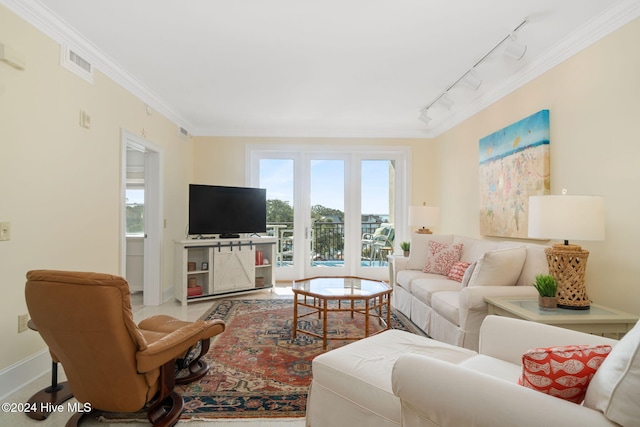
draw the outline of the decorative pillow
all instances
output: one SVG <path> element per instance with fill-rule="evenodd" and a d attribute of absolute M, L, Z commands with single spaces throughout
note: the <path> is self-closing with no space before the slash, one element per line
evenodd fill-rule
<path fill-rule="evenodd" d="M 469 283 L 472 276 L 474 270 L 476 266 L 477 262 L 473 262 L 473 263 L 469 265 L 464 274 L 462 281 L 462 287 L 467 287 Z"/>
<path fill-rule="evenodd" d="M 411 238 L 411 250 L 409 256 L 407 267 L 408 269 L 417 270 L 422 270 L 425 265 L 425 261 L 429 252 L 429 241 L 434 241 L 445 244 L 453 244 L 453 235 L 426 234 L 412 233 Z"/>
<path fill-rule="evenodd" d="M 455 261 L 448 274 L 448 278 L 455 281 L 462 282 L 464 276 L 466 271 L 471 263 L 459 261 Z"/>
<path fill-rule="evenodd" d="M 422 272 L 429 273 L 433 273 L 447 276 L 455 261 L 459 261 L 463 245 L 462 243 L 454 245 L 449 245 L 440 243 L 433 241 L 429 241 L 429 249 L 425 266 Z"/>
<path fill-rule="evenodd" d="M 522 270 L 526 256 L 526 247 L 516 247 L 507 249 L 493 250 L 486 252 L 478 261 L 469 282 L 468 286 L 511 286 L 516 284 Z"/>
<path fill-rule="evenodd" d="M 584 402 L 584 406 L 600 411 L 610 420 L 621 425 L 627 426 L 636 425 L 640 419 L 640 399 L 638 399 L 638 390 L 640 390 L 640 321 L 614 346 L 610 354 L 605 360 L 594 376 L 588 389 Z"/>
<path fill-rule="evenodd" d="M 612 347 L 608 345 L 574 345 L 560 347 L 536 348 L 528 351 L 522 356 L 523 374 L 519 380 L 520 385 L 576 403 L 581 403 L 584 399 L 589 383 L 599 367 L 611 351 Z"/>

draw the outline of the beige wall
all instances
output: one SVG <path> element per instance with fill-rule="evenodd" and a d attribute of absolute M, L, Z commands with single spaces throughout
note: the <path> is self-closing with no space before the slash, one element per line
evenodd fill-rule
<path fill-rule="evenodd" d="M 0 221 L 11 221 L 12 240 L 0 242 L 0 336 L 3 342 L 0 358 L 0 371 L 44 348 L 44 342 L 32 331 L 17 334 L 18 315 L 27 313 L 24 297 L 25 274 L 28 270 L 44 268 L 99 271 L 120 274 L 120 188 L 121 130 L 125 129 L 137 135 L 145 134 L 148 140 L 164 148 L 166 161 L 164 190 L 166 227 L 164 236 L 165 260 L 172 260 L 172 240 L 183 237 L 187 218 L 186 189 L 192 175 L 192 143 L 179 136 L 179 127 L 159 114 L 146 115 L 144 103 L 97 71 L 92 85 L 59 66 L 59 45 L 53 41 L 0 5 L 0 41 L 21 54 L 26 60 L 26 69 L 21 72 L 0 61 Z M 92 117 L 92 129 L 79 127 L 79 110 L 86 110 Z M 164 287 L 172 284 L 173 262 L 164 262 Z"/>
<path fill-rule="evenodd" d="M 636 47 L 640 36 L 640 19 L 637 19 L 446 133 L 437 138 L 442 172 L 439 181 L 443 213 L 442 231 L 479 236 L 478 157 L 478 139 L 542 109 L 550 109 L 551 153 L 551 194 L 560 194 L 564 187 L 571 194 L 594 194 L 604 196 L 606 205 L 606 240 L 602 242 L 577 242 L 590 251 L 586 278 L 589 297 L 596 302 L 640 315 L 640 263 L 637 259 L 640 225 L 637 219 L 640 208 L 639 188 L 640 184 L 640 139 L 637 128 L 640 111 L 640 50 Z"/>
<path fill-rule="evenodd" d="M 412 182 L 411 203 L 435 202 L 437 198 L 436 172 L 438 171 L 435 142 L 426 139 L 356 138 L 286 138 L 212 137 L 195 137 L 194 179 L 196 183 L 215 185 L 245 185 L 246 172 L 245 167 L 246 149 L 248 145 L 297 145 L 320 146 L 401 146 L 411 148 L 411 160 L 413 164 L 411 182 Z"/>

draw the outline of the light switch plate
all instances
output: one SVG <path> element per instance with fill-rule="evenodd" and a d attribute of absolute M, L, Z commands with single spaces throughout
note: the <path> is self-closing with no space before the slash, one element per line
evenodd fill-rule
<path fill-rule="evenodd" d="M 85 128 L 90 129 L 91 127 L 91 117 L 86 111 L 82 110 L 80 112 L 80 125 Z"/>
<path fill-rule="evenodd" d="M 10 222 L 0 222 L 0 241 L 5 241 L 10 240 L 11 236 L 10 229 Z"/>

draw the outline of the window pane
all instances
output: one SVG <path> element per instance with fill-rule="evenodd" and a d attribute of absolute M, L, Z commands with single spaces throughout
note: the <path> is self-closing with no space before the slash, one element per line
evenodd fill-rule
<path fill-rule="evenodd" d="M 144 234 L 144 189 L 126 189 L 126 234 L 134 234 L 139 235 Z"/>
<path fill-rule="evenodd" d="M 393 179 L 395 171 L 394 162 L 387 160 L 364 160 L 361 164 L 361 217 L 362 231 L 361 254 L 362 266 L 384 266 L 387 261 L 386 256 L 393 252 L 394 237 L 395 237 L 393 208 L 394 204 Z"/>
<path fill-rule="evenodd" d="M 278 238 L 275 265 L 281 267 L 293 266 L 294 261 L 293 252 L 293 230 L 294 210 L 293 206 L 294 188 L 294 161 L 290 159 L 261 159 L 259 165 L 259 186 L 266 189 L 267 195 L 267 227 L 269 234 Z"/>
<path fill-rule="evenodd" d="M 344 263 L 344 188 L 345 162 L 341 160 L 311 160 L 311 192 L 310 196 L 311 208 L 311 265 L 321 267 L 342 267 Z"/>

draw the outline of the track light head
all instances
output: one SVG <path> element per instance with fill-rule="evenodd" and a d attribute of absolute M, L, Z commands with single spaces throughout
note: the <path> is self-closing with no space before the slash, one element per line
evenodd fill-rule
<path fill-rule="evenodd" d="M 474 91 L 478 90 L 482 83 L 482 80 L 479 78 L 477 76 L 474 69 L 470 69 L 458 82 L 463 86 L 468 88 Z"/>
<path fill-rule="evenodd" d="M 419 119 L 428 125 L 432 120 L 431 117 L 428 116 L 428 110 L 426 109 L 424 109 L 421 113 L 419 117 Z"/>
<path fill-rule="evenodd" d="M 453 107 L 454 103 L 454 101 L 450 99 L 446 93 L 439 98 L 437 102 L 438 104 L 439 105 L 447 110 L 449 110 Z"/>
<path fill-rule="evenodd" d="M 513 39 L 505 45 L 503 50 L 503 54 L 507 57 L 514 60 L 520 60 L 524 55 L 526 53 L 527 47 L 525 44 L 518 43 Z"/>

